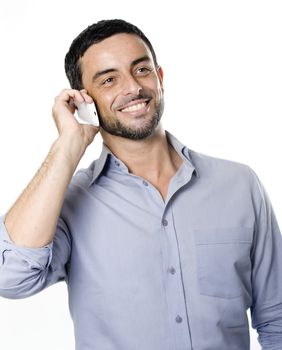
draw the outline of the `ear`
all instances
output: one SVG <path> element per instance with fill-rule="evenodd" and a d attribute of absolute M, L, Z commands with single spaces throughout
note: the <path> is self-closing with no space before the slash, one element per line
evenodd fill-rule
<path fill-rule="evenodd" d="M 163 71 L 161 66 L 158 66 L 157 68 L 157 72 L 160 82 L 162 89 L 163 87 Z"/>

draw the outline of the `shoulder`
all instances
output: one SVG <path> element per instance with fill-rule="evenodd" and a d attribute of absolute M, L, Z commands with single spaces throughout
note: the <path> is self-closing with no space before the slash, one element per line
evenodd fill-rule
<path fill-rule="evenodd" d="M 68 187 L 67 193 L 77 192 L 81 191 L 86 190 L 88 189 L 93 177 L 94 170 L 97 163 L 97 159 L 96 159 L 86 168 L 81 168 L 77 170 L 74 174 Z"/>
<path fill-rule="evenodd" d="M 93 177 L 93 173 L 96 163 L 96 159 L 86 168 L 82 168 L 77 170 L 73 176 L 71 180 L 65 193 L 64 199 L 61 212 L 61 216 L 64 217 L 64 220 L 69 223 L 72 219 L 76 220 L 80 212 L 85 206 L 87 202 L 86 198 L 90 199 L 89 195 L 91 186 L 90 185 Z"/>
<path fill-rule="evenodd" d="M 191 161 L 195 167 L 199 174 L 202 179 L 219 181 L 224 183 L 229 182 L 244 183 L 250 186 L 254 186 L 258 181 L 257 175 L 253 169 L 247 164 L 238 161 L 227 159 L 217 157 L 209 155 L 189 149 L 189 154 Z"/>

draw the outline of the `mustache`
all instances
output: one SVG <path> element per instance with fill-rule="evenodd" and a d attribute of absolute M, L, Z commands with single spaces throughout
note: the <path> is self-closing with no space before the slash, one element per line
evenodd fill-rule
<path fill-rule="evenodd" d="M 121 103 L 120 103 L 116 106 L 114 108 L 119 110 L 120 109 L 121 109 L 129 103 L 136 100 L 143 99 L 147 99 L 147 100 L 152 98 L 151 94 L 147 93 L 142 90 L 141 90 L 138 95 L 132 95 L 125 97 L 124 98 Z"/>

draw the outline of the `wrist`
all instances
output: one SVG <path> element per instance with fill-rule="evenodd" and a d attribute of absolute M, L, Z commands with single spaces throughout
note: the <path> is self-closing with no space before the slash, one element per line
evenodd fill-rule
<path fill-rule="evenodd" d="M 87 144 L 86 144 L 80 140 L 73 137 L 63 136 L 59 136 L 55 141 L 52 146 L 52 151 L 57 154 L 61 161 L 65 162 L 74 169 L 75 169 L 78 164 L 80 160 L 84 154 L 87 147 Z"/>

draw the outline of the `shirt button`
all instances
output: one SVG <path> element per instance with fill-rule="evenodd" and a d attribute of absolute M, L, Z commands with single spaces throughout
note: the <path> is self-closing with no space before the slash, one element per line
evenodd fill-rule
<path fill-rule="evenodd" d="M 163 219 L 162 222 L 163 226 L 167 226 L 168 225 L 168 221 L 165 219 Z"/>
<path fill-rule="evenodd" d="M 170 267 L 169 270 L 169 271 L 171 274 L 175 274 L 176 272 L 175 268 L 174 267 Z"/>
<path fill-rule="evenodd" d="M 178 315 L 177 316 L 175 319 L 177 323 L 181 323 L 182 322 L 182 318 Z"/>
<path fill-rule="evenodd" d="M 120 166 L 119 162 L 116 160 L 115 159 L 115 164 L 118 166 Z"/>
<path fill-rule="evenodd" d="M 143 179 L 143 184 L 144 186 L 148 186 L 148 183 L 144 180 Z"/>

